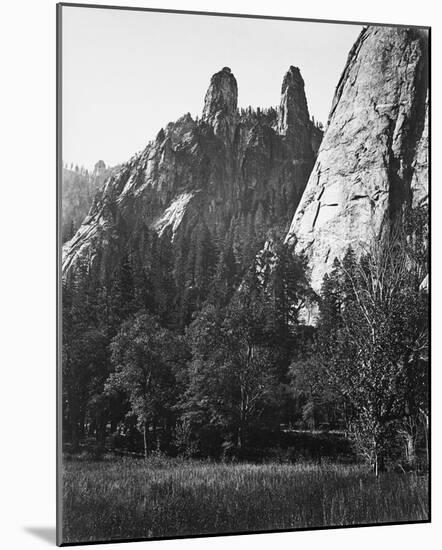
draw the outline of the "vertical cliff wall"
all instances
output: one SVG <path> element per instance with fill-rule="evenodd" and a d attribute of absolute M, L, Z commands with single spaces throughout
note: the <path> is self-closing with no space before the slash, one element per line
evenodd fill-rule
<path fill-rule="evenodd" d="M 287 236 L 287 241 L 295 244 L 295 252 L 306 255 L 308 262 L 312 287 L 316 291 L 320 290 L 324 274 L 330 271 L 335 258 L 342 258 L 350 245 L 357 251 L 372 239 L 378 238 L 384 227 L 407 206 L 414 207 L 425 205 L 428 199 L 428 37 L 426 31 L 411 29 L 372 26 L 363 30 L 348 56 L 347 63 L 336 89 L 325 134 L 312 172 Z"/>

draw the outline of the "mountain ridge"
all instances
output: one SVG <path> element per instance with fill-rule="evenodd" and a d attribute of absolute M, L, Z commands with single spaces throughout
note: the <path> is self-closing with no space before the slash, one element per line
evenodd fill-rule
<path fill-rule="evenodd" d="M 206 225 L 214 238 L 231 241 L 236 248 L 244 247 L 249 234 L 253 233 L 262 245 L 267 230 L 272 227 L 287 228 L 307 181 L 322 132 L 310 119 L 302 78 L 298 69 L 291 67 L 284 78 L 280 108 L 238 110 L 237 104 L 238 84 L 229 67 L 225 67 L 212 76 L 205 98 L 201 120 L 195 119 L 188 113 L 163 128 L 144 150 L 134 156 L 109 178 L 95 198 L 94 204 L 76 235 L 64 246 L 63 273 L 66 277 L 82 256 L 89 260 L 98 274 L 114 268 L 130 242 L 147 227 L 175 240 L 179 232 L 189 239 L 197 226 Z M 260 249 L 256 244 L 250 256 Z"/>

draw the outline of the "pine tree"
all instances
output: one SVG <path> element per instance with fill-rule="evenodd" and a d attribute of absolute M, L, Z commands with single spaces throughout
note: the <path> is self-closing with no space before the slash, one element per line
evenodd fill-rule
<path fill-rule="evenodd" d="M 79 260 L 76 271 L 63 284 L 63 324 L 62 361 L 63 375 L 62 379 L 64 400 L 63 429 L 74 450 L 78 449 L 80 441 L 83 436 L 88 414 L 88 404 L 95 387 L 97 378 L 101 377 L 106 363 L 106 351 L 107 341 L 106 336 L 98 325 L 99 315 L 94 282 L 86 258 Z"/>
<path fill-rule="evenodd" d="M 230 239 L 227 239 L 219 254 L 210 295 L 210 301 L 219 306 L 224 307 L 228 303 L 234 292 L 237 284 L 237 266 L 235 257 L 233 252 L 233 248 Z"/>
<path fill-rule="evenodd" d="M 153 235 L 151 258 L 151 265 L 150 278 L 155 299 L 155 311 L 163 325 L 171 328 L 177 325 L 178 321 L 175 306 L 177 296 L 173 270 L 174 266 L 172 243 L 168 235 L 164 234 L 160 236 Z"/>

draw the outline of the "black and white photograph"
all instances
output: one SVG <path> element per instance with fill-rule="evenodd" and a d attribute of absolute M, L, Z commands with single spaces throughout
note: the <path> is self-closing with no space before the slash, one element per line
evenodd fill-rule
<path fill-rule="evenodd" d="M 408 25 L 370 23 L 61 4 L 57 6 L 58 353 L 57 544 L 64 545 L 430 522 L 431 455 L 430 348 L 430 27 Z"/>

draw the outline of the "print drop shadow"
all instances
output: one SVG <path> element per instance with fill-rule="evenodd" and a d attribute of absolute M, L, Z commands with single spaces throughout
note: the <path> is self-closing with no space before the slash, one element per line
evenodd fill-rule
<path fill-rule="evenodd" d="M 24 530 L 28 533 L 32 535 L 53 545 L 55 545 L 56 541 L 56 527 L 24 527 Z"/>

